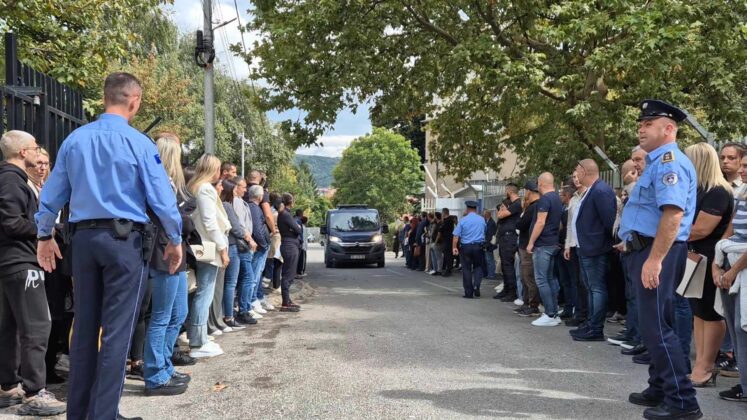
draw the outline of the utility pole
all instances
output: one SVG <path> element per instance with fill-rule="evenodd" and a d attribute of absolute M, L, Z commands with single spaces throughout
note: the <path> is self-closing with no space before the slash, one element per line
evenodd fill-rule
<path fill-rule="evenodd" d="M 244 178 L 245 176 L 245 147 L 247 139 L 245 138 L 244 133 L 241 133 L 240 137 L 241 145 L 241 177 Z"/>
<path fill-rule="evenodd" d="M 204 103 L 205 125 L 205 140 L 204 138 L 205 153 L 215 154 L 215 126 L 214 103 L 214 74 L 213 59 L 205 60 L 206 64 L 204 78 Z M 212 16 L 212 0 L 203 0 L 204 30 L 203 48 L 207 49 L 206 53 L 214 58 Z"/>

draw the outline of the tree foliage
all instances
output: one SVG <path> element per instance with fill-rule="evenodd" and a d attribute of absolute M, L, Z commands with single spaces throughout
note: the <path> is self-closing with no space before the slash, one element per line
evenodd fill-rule
<path fill-rule="evenodd" d="M 342 159 L 334 171 L 335 202 L 345 204 L 365 204 L 379 210 L 383 220 L 391 221 L 396 219 L 397 215 L 407 210 L 407 196 L 419 193 L 422 189 L 423 174 L 420 168 L 420 162 L 417 152 L 404 137 L 391 131 L 376 127 L 372 134 L 354 140 L 348 148 L 344 150 Z"/>
<path fill-rule="evenodd" d="M 502 151 L 512 148 L 525 162 L 527 173 L 547 169 L 567 171 L 579 157 L 593 156 L 592 147 L 599 146 L 617 162 L 626 157 L 635 140 L 635 107 L 643 97 L 669 100 L 696 115 L 701 122 L 723 140 L 747 133 L 747 4 L 743 1 L 631 0 L 598 1 L 420 0 L 256 0 L 252 28 L 262 35 L 247 60 L 262 62 L 254 77 L 269 81 L 270 87 L 263 93 L 264 106 L 281 110 L 297 107 L 309 112 L 302 123 L 285 122 L 299 143 L 311 143 L 334 123 L 337 111 L 372 99 L 385 119 L 394 120 L 424 113 L 431 117 L 429 128 L 435 133 L 434 156 L 461 179 L 474 170 L 500 167 Z M 685 137 L 695 133 L 685 129 Z"/>

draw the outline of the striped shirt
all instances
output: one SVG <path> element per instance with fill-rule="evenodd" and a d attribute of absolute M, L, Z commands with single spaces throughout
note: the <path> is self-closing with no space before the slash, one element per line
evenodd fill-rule
<path fill-rule="evenodd" d="M 729 239 L 736 242 L 747 243 L 747 199 L 745 199 L 744 192 L 738 196 L 736 210 L 732 221 L 733 229 L 733 234 Z"/>

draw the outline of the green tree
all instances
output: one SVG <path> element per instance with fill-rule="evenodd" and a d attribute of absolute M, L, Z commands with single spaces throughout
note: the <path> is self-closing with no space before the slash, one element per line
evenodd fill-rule
<path fill-rule="evenodd" d="M 148 21 L 155 24 L 150 28 L 155 31 L 164 20 L 154 15 L 162 15 L 159 6 L 172 0 L 5 0 L 0 18 L 0 32 L 12 31 L 16 33 L 21 47 L 19 53 L 24 62 L 66 84 L 85 90 L 87 98 L 97 98 L 103 78 L 111 63 L 119 63 L 124 58 L 128 58 L 131 50 L 141 48 L 144 44 L 140 33 L 132 29 L 139 22 Z"/>
<path fill-rule="evenodd" d="M 636 106 L 642 98 L 653 97 L 669 100 L 687 109 L 722 139 L 747 134 L 747 3 L 742 1 L 632 0 L 601 1 L 571 0 L 561 2 L 492 0 L 380 0 L 316 1 L 256 0 L 251 28 L 262 35 L 247 60 L 261 63 L 254 76 L 270 83 L 263 95 L 263 106 L 283 110 L 297 107 L 309 112 L 302 122 L 285 122 L 298 143 L 310 143 L 333 124 L 338 110 L 372 100 L 388 121 L 426 113 L 436 139 L 432 151 L 451 173 L 463 178 L 476 169 L 500 168 L 502 151 L 512 148 L 525 162 L 529 174 L 550 168 L 567 172 L 578 157 L 593 156 L 592 147 L 599 146 L 617 161 L 625 157 L 634 143 Z M 693 132 L 685 129 L 682 135 L 693 137 Z"/>
<path fill-rule="evenodd" d="M 379 210 L 383 220 L 390 221 L 396 219 L 397 215 L 407 209 L 407 196 L 419 193 L 422 189 L 423 174 L 420 168 L 420 162 L 417 152 L 404 137 L 389 130 L 379 128 L 375 128 L 372 134 L 354 140 L 344 152 L 341 160 L 333 172 L 334 178 L 333 186 L 337 189 L 334 200 L 338 203 L 357 204 L 366 204 Z"/>

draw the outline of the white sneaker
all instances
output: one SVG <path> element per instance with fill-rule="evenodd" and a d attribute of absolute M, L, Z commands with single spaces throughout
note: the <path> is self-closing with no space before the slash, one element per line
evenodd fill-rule
<path fill-rule="evenodd" d="M 267 312 L 262 306 L 261 302 L 259 300 L 255 300 L 252 304 L 252 310 L 257 313 L 260 314 L 266 314 Z"/>
<path fill-rule="evenodd" d="M 504 284 L 502 283 L 498 285 L 494 288 L 494 289 L 496 293 L 500 293 L 503 289 L 504 288 Z"/>
<path fill-rule="evenodd" d="M 208 358 L 218 356 L 224 354 L 224 352 L 221 347 L 217 344 L 212 342 L 208 342 L 199 348 L 195 348 L 190 351 L 190 357 L 197 358 Z"/>
<path fill-rule="evenodd" d="M 224 332 L 220 330 L 216 330 L 210 334 L 209 335 L 214 337 L 221 336 L 223 333 Z"/>
<path fill-rule="evenodd" d="M 518 298 L 513 302 L 516 306 L 522 306 L 524 305 L 524 301 L 522 299 Z"/>
<path fill-rule="evenodd" d="M 208 341 L 213 342 L 215 341 L 215 338 L 214 337 L 209 335 L 208 337 Z"/>
<path fill-rule="evenodd" d="M 254 310 L 253 309 L 249 311 L 249 315 L 254 319 L 262 319 L 263 317 L 262 315 L 258 313 Z"/>
<path fill-rule="evenodd" d="M 228 326 L 226 327 L 222 330 L 222 333 L 229 333 L 234 332 L 234 329 L 231 327 Z"/>
<path fill-rule="evenodd" d="M 188 346 L 189 344 L 189 340 L 186 332 L 184 332 L 180 334 L 178 338 L 178 341 L 180 345 Z"/>
<path fill-rule="evenodd" d="M 264 306 L 265 309 L 269 311 L 271 310 L 275 310 L 275 307 L 265 298 L 263 298 L 260 302 L 262 306 Z"/>
<path fill-rule="evenodd" d="M 550 327 L 560 325 L 561 321 L 558 316 L 550 317 L 544 314 L 542 316 L 531 323 L 533 326 Z"/>

